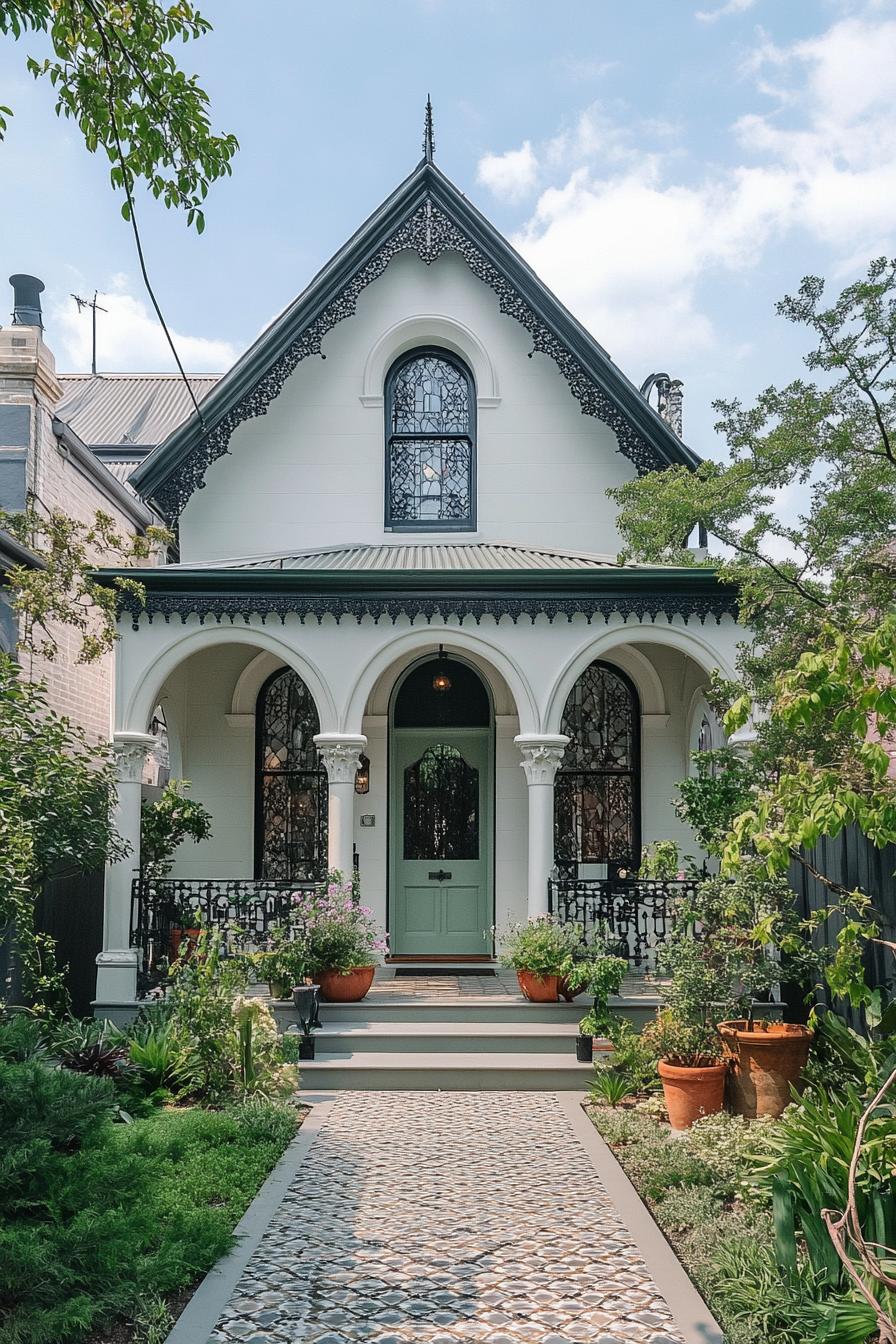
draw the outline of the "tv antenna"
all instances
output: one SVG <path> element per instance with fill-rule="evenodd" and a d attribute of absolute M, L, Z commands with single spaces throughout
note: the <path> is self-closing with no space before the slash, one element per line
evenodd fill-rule
<path fill-rule="evenodd" d="M 85 308 L 90 308 L 92 315 L 92 349 L 91 372 L 95 377 L 97 373 L 96 356 L 97 332 L 96 317 L 97 311 L 108 312 L 108 310 L 98 304 L 97 299 L 98 293 L 95 289 L 93 300 L 87 300 L 73 293 L 71 295 L 78 307 L 79 313 Z"/>

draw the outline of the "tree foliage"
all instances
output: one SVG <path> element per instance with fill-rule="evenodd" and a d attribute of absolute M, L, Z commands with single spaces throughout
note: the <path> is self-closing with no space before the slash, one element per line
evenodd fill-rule
<path fill-rule="evenodd" d="M 43 568 L 13 567 L 7 573 L 18 618 L 20 647 L 54 661 L 58 652 L 58 627 L 74 628 L 81 636 L 79 662 L 92 663 L 114 647 L 117 625 L 117 601 L 125 591 L 142 601 L 146 590 L 137 579 L 117 577 L 114 589 L 98 583 L 93 575 L 94 567 L 101 563 L 125 566 L 146 561 L 156 547 L 171 541 L 171 534 L 159 527 L 149 527 L 144 534 L 122 534 L 110 514 L 98 510 L 91 521 L 84 523 L 56 509 L 44 511 L 31 504 L 19 513 L 0 510 L 0 526 L 17 538 L 43 561 Z"/>
<path fill-rule="evenodd" d="M 27 68 L 37 78 L 49 78 L 56 95 L 56 113 L 75 122 L 90 152 L 104 152 L 111 164 L 110 175 L 113 186 L 124 190 L 123 216 L 132 218 L 134 188 L 140 182 L 168 207 L 181 209 L 200 233 L 204 227 L 203 204 L 211 182 L 229 173 L 238 145 L 235 136 L 213 132 L 207 96 L 195 76 L 184 73 L 169 47 L 203 36 L 211 27 L 193 5 L 183 0 L 168 5 L 149 0 L 8 0 L 0 8 L 0 33 L 19 39 L 30 33 L 45 35 L 52 54 L 27 57 Z M 0 106 L 0 137 L 6 132 L 11 109 Z"/>
<path fill-rule="evenodd" d="M 817 381 L 795 380 L 782 389 L 768 387 L 749 408 L 736 401 L 715 402 L 730 455 L 725 463 L 705 462 L 693 473 L 676 466 L 611 491 L 621 508 L 619 521 L 628 553 L 652 562 L 696 563 L 685 541 L 699 523 L 724 545 L 719 576 L 738 585 L 743 623 L 753 632 L 740 650 L 737 682 L 714 688 L 729 733 L 754 717 L 757 736 L 750 777 L 729 780 L 733 799 L 746 782 L 748 791 L 722 835 L 713 837 L 729 874 L 755 852 L 770 875 L 783 873 L 794 859 L 811 866 L 807 851 L 854 824 L 878 847 L 896 840 L 896 785 L 888 749 L 896 740 L 896 261 L 873 261 L 867 275 L 827 303 L 822 279 L 809 277 L 777 306 L 780 315 L 812 332 L 816 345 L 804 361 Z M 827 974 L 833 989 L 862 999 L 861 944 L 874 928 L 867 896 L 832 887 L 840 913 L 846 916 L 837 957 Z M 796 518 L 787 515 L 794 497 L 805 501 Z"/>
<path fill-rule="evenodd" d="M 81 728 L 48 709 L 45 689 L 24 679 L 14 661 L 0 654 L 0 920 L 0 930 L 13 931 L 25 996 L 38 1001 L 58 996 L 59 986 L 52 954 L 52 942 L 34 931 L 34 899 L 55 864 L 66 860 L 87 871 L 124 856 L 126 849 L 114 829 L 112 814 L 115 794 L 112 764 L 108 749 L 91 743 Z"/>

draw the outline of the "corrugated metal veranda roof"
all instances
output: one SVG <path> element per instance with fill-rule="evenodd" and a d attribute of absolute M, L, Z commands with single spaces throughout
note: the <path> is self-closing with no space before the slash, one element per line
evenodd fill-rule
<path fill-rule="evenodd" d="M 269 555 L 223 559 L 199 564 L 191 563 L 165 567 L 169 570 L 235 569 L 240 570 L 379 571 L 497 571 L 638 569 L 635 565 L 620 566 L 612 556 L 535 547 L 499 542 L 430 543 L 415 542 L 377 545 L 348 545 Z"/>

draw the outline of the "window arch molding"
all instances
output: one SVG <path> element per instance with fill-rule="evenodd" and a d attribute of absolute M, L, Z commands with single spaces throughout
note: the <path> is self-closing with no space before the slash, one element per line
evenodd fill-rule
<path fill-rule="evenodd" d="M 298 673 L 288 666 L 276 669 L 259 688 L 256 705 L 255 803 L 255 873 L 258 878 L 278 881 L 319 880 L 327 870 L 328 783 L 326 770 L 313 738 L 320 732 L 320 719 L 313 694 Z"/>
<path fill-rule="evenodd" d="M 414 349 L 437 345 L 461 359 L 471 369 L 476 387 L 477 408 L 480 412 L 498 406 L 501 400 L 498 373 L 486 346 L 473 329 L 444 314 L 419 314 L 403 318 L 381 334 L 368 353 L 363 372 L 360 400 L 365 407 L 382 409 L 384 401 L 384 389 L 388 372 L 396 361 Z"/>
<path fill-rule="evenodd" d="M 570 738 L 555 779 L 555 853 L 558 867 L 576 874 L 582 865 L 604 865 L 608 876 L 636 872 L 640 864 L 641 834 L 641 713 L 639 695 L 634 682 L 621 668 L 597 659 L 584 668 L 569 691 L 563 709 L 560 731 Z"/>
<path fill-rule="evenodd" d="M 394 360 L 387 373 L 384 386 L 385 472 L 385 527 L 394 531 L 473 531 L 476 527 L 476 463 L 477 411 L 475 382 L 467 362 L 441 345 L 414 346 Z"/>

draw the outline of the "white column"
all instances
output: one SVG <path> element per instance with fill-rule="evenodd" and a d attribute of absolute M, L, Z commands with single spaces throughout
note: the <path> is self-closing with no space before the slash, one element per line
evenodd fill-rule
<path fill-rule="evenodd" d="M 361 734 L 322 733 L 314 736 L 314 741 L 327 771 L 329 807 L 328 814 L 328 867 L 341 871 L 346 880 L 350 879 L 353 868 L 354 784 L 360 756 L 367 746 L 367 737 Z"/>
<path fill-rule="evenodd" d="M 97 1002 L 105 1004 L 129 1002 L 136 998 L 137 952 L 130 944 L 132 882 L 140 863 L 141 784 L 147 750 L 155 744 L 155 737 L 145 733 L 123 732 L 113 736 L 117 798 L 114 820 L 117 833 L 129 845 L 129 851 L 120 861 L 107 865 L 105 879 L 104 925 L 103 951 L 97 956 Z"/>
<path fill-rule="evenodd" d="M 553 734 L 549 735 L 517 735 L 514 740 L 523 757 L 521 767 L 525 773 L 528 789 L 528 914 L 530 918 L 547 913 L 548 907 L 547 886 L 554 863 L 554 779 L 569 739 L 566 735 Z"/>

